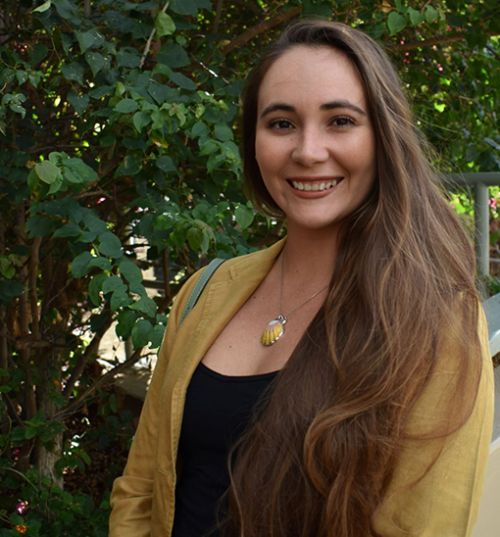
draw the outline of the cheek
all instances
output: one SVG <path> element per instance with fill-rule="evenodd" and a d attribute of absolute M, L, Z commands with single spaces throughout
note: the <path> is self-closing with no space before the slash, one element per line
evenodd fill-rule
<path fill-rule="evenodd" d="M 376 166 L 375 145 L 375 141 L 373 136 L 368 136 L 360 146 L 357 152 L 357 160 L 361 171 L 369 175 L 372 179 L 375 175 Z"/>
<path fill-rule="evenodd" d="M 267 142 L 266 141 L 264 136 L 257 136 L 255 144 L 255 157 L 261 173 L 264 179 L 273 169 L 273 165 L 276 161 L 277 153 L 273 145 Z"/>

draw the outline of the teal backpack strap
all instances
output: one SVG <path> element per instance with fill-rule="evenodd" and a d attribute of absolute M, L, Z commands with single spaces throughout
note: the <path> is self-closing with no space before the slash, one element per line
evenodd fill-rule
<path fill-rule="evenodd" d="M 179 325 L 183 322 L 185 318 L 188 314 L 193 308 L 196 304 L 200 296 L 208 282 L 217 268 L 226 260 L 221 258 L 215 258 L 208 264 L 198 280 L 195 285 L 192 292 L 187 301 L 183 311 L 180 318 Z"/>

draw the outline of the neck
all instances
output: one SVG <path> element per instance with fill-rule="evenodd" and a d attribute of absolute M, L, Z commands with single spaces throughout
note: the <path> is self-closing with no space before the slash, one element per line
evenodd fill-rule
<path fill-rule="evenodd" d="M 298 230 L 289 225 L 286 243 L 282 254 L 285 258 L 283 277 L 285 282 L 289 282 L 292 289 L 301 288 L 313 291 L 327 285 L 332 276 L 336 260 L 337 246 L 336 234 L 330 230 L 326 232 L 313 230 Z"/>

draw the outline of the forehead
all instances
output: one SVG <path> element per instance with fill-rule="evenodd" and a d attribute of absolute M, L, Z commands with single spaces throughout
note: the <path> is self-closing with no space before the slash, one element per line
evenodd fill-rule
<path fill-rule="evenodd" d="M 366 108 L 366 98 L 360 75 L 351 60 L 342 52 L 337 49 L 325 46 L 314 47 L 302 45 L 296 45 L 281 55 L 270 67 L 264 76 L 259 89 L 258 106 L 260 110 L 271 102 L 278 101 L 293 104 L 319 104 L 339 99 L 348 100 L 357 105 Z"/>

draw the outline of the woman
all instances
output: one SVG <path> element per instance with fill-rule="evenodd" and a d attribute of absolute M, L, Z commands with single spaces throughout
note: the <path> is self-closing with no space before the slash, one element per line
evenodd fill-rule
<path fill-rule="evenodd" d="M 435 184 L 435 176 L 424 156 L 399 79 L 384 53 L 369 37 L 340 23 L 302 21 L 290 26 L 249 77 L 243 104 L 244 171 L 254 204 L 264 212 L 287 220 L 287 239 L 264 251 L 227 261 L 216 271 L 192 312 L 180 324 L 179 317 L 199 275 L 192 277 L 177 297 L 124 475 L 114 483 L 111 537 L 225 535 L 251 537 L 469 536 L 475 519 L 491 434 L 492 410 L 492 374 L 484 323 L 473 282 L 473 257 L 468 240 Z"/>

